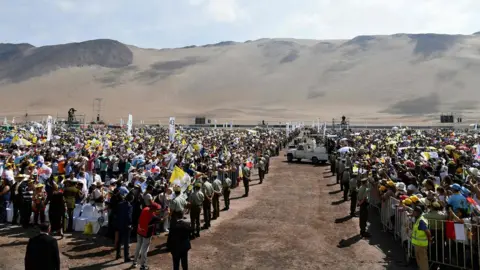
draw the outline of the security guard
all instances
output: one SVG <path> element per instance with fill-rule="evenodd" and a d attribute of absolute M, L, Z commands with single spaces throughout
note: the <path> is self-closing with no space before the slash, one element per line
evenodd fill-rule
<path fill-rule="evenodd" d="M 265 165 L 265 174 L 268 174 L 269 173 L 270 157 L 270 151 L 271 150 L 267 149 L 265 155 L 264 153 Z"/>
<path fill-rule="evenodd" d="M 336 155 L 334 152 L 332 155 L 331 154 L 329 158 L 330 164 L 330 169 L 333 177 L 334 175 L 335 177 L 336 169 Z"/>
<path fill-rule="evenodd" d="M 20 175 L 15 176 L 15 181 L 16 181 L 12 187 L 11 200 L 13 203 L 13 215 L 12 224 L 16 226 L 18 219 L 20 215 L 19 214 L 22 207 L 23 195 L 20 189 L 19 188 L 23 182 L 24 181 L 28 181 L 29 177 L 28 175 L 18 174 Z"/>
<path fill-rule="evenodd" d="M 198 182 L 194 184 L 194 191 L 190 195 L 189 199 L 190 209 L 190 215 L 192 231 L 192 238 L 199 237 L 200 237 L 200 216 L 201 210 L 205 197 L 201 190 L 202 184 Z"/>
<path fill-rule="evenodd" d="M 360 208 L 360 214 L 359 221 L 360 233 L 362 237 L 369 237 L 370 235 L 366 230 L 367 223 L 368 217 L 368 197 L 367 199 L 368 190 L 367 186 L 368 182 L 368 178 L 362 178 L 361 181 L 361 186 L 359 189 L 357 197 L 358 201 L 358 203 L 357 203 Z"/>
<path fill-rule="evenodd" d="M 213 215 L 212 220 L 214 220 L 219 217 L 220 211 L 219 198 L 222 194 L 222 181 L 217 178 L 218 179 L 215 179 L 212 185 L 213 187 L 213 198 L 212 202 L 213 206 Z"/>
<path fill-rule="evenodd" d="M 187 202 L 185 198 L 181 193 L 181 187 L 177 185 L 176 184 L 173 188 L 174 194 L 175 192 L 175 197 L 173 201 L 172 201 L 170 205 L 171 215 L 171 225 L 175 223 L 178 219 L 180 212 L 182 216 L 186 206 L 187 206 Z"/>
<path fill-rule="evenodd" d="M 415 218 L 415 222 L 413 228 L 411 239 L 411 243 L 415 248 L 415 255 L 418 266 L 420 270 L 429 270 L 428 257 L 428 246 L 432 239 L 430 230 L 428 228 L 428 220 L 424 218 L 423 213 L 423 209 L 419 206 L 415 206 L 412 216 Z"/>
<path fill-rule="evenodd" d="M 22 202 L 21 201 L 20 216 L 21 224 L 23 228 L 28 228 L 30 225 L 30 220 L 32 212 L 32 202 L 34 186 L 34 180 L 28 179 L 30 180 L 25 180 L 20 183 L 18 189 L 19 195 L 21 196 Z"/>
<path fill-rule="evenodd" d="M 206 177 L 202 177 L 203 183 L 202 189 L 202 193 L 204 194 L 203 208 L 204 220 L 205 223 L 203 227 L 204 229 L 208 229 L 210 227 L 211 213 L 211 208 L 213 196 L 214 191 L 213 190 L 212 184 L 208 182 L 208 178 L 205 176 Z"/>
<path fill-rule="evenodd" d="M 341 183 L 343 190 L 343 195 L 344 201 L 347 201 L 348 199 L 349 187 L 351 175 L 350 174 L 350 167 L 346 166 L 342 174 Z"/>
<path fill-rule="evenodd" d="M 243 182 L 245 192 L 243 196 L 244 197 L 248 197 L 249 192 L 250 176 L 250 170 L 247 166 L 245 161 L 242 166 Z"/>
<path fill-rule="evenodd" d="M 225 206 L 226 207 L 222 210 L 226 211 L 229 210 L 230 200 L 230 189 L 232 181 L 230 178 L 227 177 L 226 176 L 222 182 L 223 188 L 223 194 Z"/>
<path fill-rule="evenodd" d="M 345 169 L 345 160 L 343 157 L 338 168 L 337 183 L 338 184 L 340 184 L 340 188 L 342 192 L 343 190 L 343 184 L 342 186 L 341 182 L 343 175 L 343 173 Z"/>
<path fill-rule="evenodd" d="M 355 215 L 357 204 L 358 184 L 356 183 L 358 183 L 357 179 L 359 178 L 359 174 L 355 175 L 352 176 L 354 177 L 351 177 L 349 185 L 350 193 L 350 199 L 351 197 L 350 206 L 350 215 L 351 217 L 355 217 Z"/>
<path fill-rule="evenodd" d="M 259 157 L 258 167 L 259 181 L 260 179 L 259 184 L 262 184 L 265 176 L 265 172 L 266 164 L 265 159 L 261 154 Z"/>

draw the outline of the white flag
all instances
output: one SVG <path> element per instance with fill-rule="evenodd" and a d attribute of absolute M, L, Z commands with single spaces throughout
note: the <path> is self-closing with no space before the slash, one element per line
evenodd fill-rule
<path fill-rule="evenodd" d="M 3 125 L 8 125 L 8 121 L 6 116 L 4 119 Z"/>
<path fill-rule="evenodd" d="M 52 116 L 48 116 L 47 119 L 47 141 L 50 141 L 52 138 L 52 126 L 53 120 Z"/>
<path fill-rule="evenodd" d="M 15 124 L 15 117 L 13 117 L 12 120 L 12 124 Z"/>
<path fill-rule="evenodd" d="M 128 117 L 127 128 L 127 132 L 128 136 L 131 136 L 133 122 L 133 118 L 131 114 L 130 113 Z"/>
<path fill-rule="evenodd" d="M 323 136 L 325 139 L 326 134 L 327 124 L 325 121 L 323 128 Z"/>
<path fill-rule="evenodd" d="M 287 121 L 286 126 L 286 136 L 288 137 L 290 132 L 289 125 L 290 125 Z"/>
<path fill-rule="evenodd" d="M 216 130 L 217 126 L 217 120 L 215 118 L 214 123 L 214 127 Z"/>
<path fill-rule="evenodd" d="M 169 122 L 169 141 L 172 142 L 174 141 L 175 137 L 175 117 L 170 117 Z"/>

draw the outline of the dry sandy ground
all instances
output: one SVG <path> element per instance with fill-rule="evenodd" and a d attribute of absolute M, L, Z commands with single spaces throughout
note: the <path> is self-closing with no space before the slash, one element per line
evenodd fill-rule
<path fill-rule="evenodd" d="M 403 254 L 391 237 L 380 232 L 380 226 L 371 225 L 372 238 L 368 240 L 360 239 L 358 235 L 358 218 L 344 220 L 342 223 L 336 223 L 348 213 L 349 203 L 339 203 L 340 196 L 338 185 L 334 185 L 327 167 L 315 167 L 310 164 L 298 163 L 287 164 L 282 156 L 272 159 L 270 173 L 263 184 L 259 185 L 255 176 L 252 181 L 251 194 L 248 198 L 240 198 L 244 190 L 241 186 L 232 192 L 231 209 L 227 212 L 221 212 L 221 217 L 212 223 L 212 227 L 208 232 L 202 231 L 202 237 L 193 241 L 189 257 L 191 269 L 359 269 L 414 269 L 402 266 L 402 258 Z M 69 236 L 59 241 L 63 269 L 130 269 L 131 264 L 123 264 L 121 260 L 114 260 L 115 255 L 110 244 L 102 238 L 93 239 L 80 235 Z M 0 249 L 2 253 L 0 268 L 12 270 L 23 269 L 23 258 L 27 239 L 21 229 L 5 229 L 0 232 Z M 170 254 L 166 253 L 163 247 L 167 237 L 161 235 L 153 241 L 149 255 L 149 264 L 152 269 L 172 269 Z M 343 238 L 348 246 L 343 248 L 336 247 Z M 132 244 L 130 250 L 134 250 L 136 244 Z"/>

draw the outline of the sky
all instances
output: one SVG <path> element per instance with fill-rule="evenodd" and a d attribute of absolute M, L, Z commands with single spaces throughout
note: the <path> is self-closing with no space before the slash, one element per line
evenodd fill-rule
<path fill-rule="evenodd" d="M 335 39 L 350 39 L 359 35 L 370 35 L 404 33 L 426 33 L 471 34 L 480 30 L 480 0 L 474 0 L 229 0 L 38 0 L 0 0 L 0 43 L 30 43 L 36 46 L 82 41 L 101 38 L 115 39 L 127 44 L 147 48 L 169 48 L 216 43 L 222 41 L 242 41 L 264 38 Z"/>

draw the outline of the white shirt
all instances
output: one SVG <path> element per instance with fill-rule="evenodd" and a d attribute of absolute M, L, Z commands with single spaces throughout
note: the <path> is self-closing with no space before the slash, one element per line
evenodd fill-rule
<path fill-rule="evenodd" d="M 77 180 L 81 182 L 82 184 L 83 182 L 83 186 L 82 190 L 83 194 L 87 195 L 88 194 L 88 190 L 87 183 L 85 178 L 80 178 Z"/>

